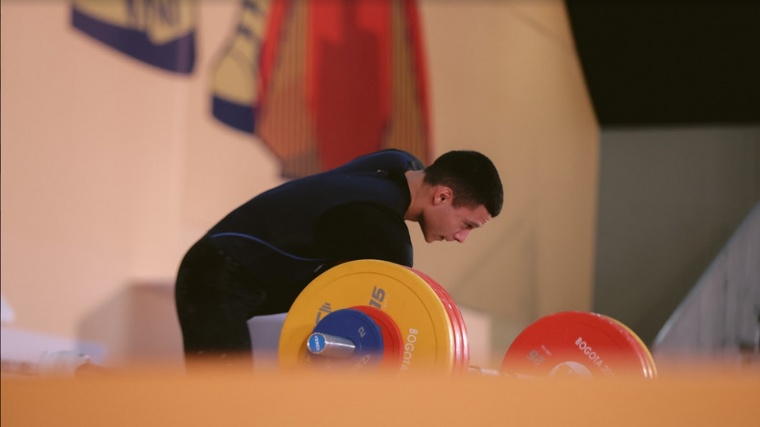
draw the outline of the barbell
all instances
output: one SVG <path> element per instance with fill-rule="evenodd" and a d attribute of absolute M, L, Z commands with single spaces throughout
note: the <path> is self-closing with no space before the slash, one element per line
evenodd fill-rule
<path fill-rule="evenodd" d="M 458 374 L 495 371 L 470 366 L 467 330 L 461 313 L 447 291 L 430 277 L 414 269 L 379 260 L 359 260 L 338 265 L 318 276 L 302 291 L 289 310 L 281 332 L 278 355 L 280 369 L 284 371 L 300 369 L 396 373 L 403 376 L 424 373 Z M 561 377 L 570 376 L 591 377 L 632 376 L 655 378 L 657 374 L 653 359 L 646 346 L 633 331 L 612 318 L 594 313 L 568 311 L 545 316 L 530 325 L 518 335 L 506 352 L 500 368 L 495 373 L 521 378 Z"/>

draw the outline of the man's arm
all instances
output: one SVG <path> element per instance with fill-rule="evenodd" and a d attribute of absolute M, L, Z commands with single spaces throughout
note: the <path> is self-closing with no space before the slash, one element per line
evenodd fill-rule
<path fill-rule="evenodd" d="M 315 240 L 321 251 L 340 262 L 362 259 L 374 259 L 383 260 L 411 267 L 413 263 L 413 252 L 407 226 L 403 220 L 383 207 L 368 202 L 356 202 L 334 208 L 324 214 L 317 222 L 315 228 Z"/>

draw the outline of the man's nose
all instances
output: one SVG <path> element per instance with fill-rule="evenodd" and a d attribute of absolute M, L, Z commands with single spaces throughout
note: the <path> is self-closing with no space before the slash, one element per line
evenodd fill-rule
<path fill-rule="evenodd" d="M 471 230 L 470 229 L 466 229 L 458 232 L 454 235 L 454 239 L 461 243 L 464 243 L 468 236 Z"/>

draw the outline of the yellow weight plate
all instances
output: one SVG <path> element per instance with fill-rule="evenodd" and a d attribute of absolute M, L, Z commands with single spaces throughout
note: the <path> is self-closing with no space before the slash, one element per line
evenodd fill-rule
<path fill-rule="evenodd" d="M 454 368 L 455 356 L 455 342 L 454 331 L 446 309 L 438 296 L 423 279 L 407 268 L 393 263 L 375 260 L 360 260 L 342 264 L 325 272 L 309 284 L 300 294 L 290 309 L 283 326 L 279 347 L 279 360 L 281 369 L 287 370 L 309 365 L 309 355 L 306 349 L 306 340 L 320 319 L 333 311 L 360 305 L 374 306 L 387 313 L 399 327 L 403 338 L 404 354 L 400 374 L 428 372 L 451 373 Z"/>
<path fill-rule="evenodd" d="M 645 343 L 643 342 L 637 334 L 626 325 L 619 321 L 615 319 L 608 316 L 604 316 L 621 326 L 637 341 L 641 348 L 640 355 L 644 358 L 647 365 L 648 370 L 649 378 L 657 378 L 657 372 L 655 363 L 652 355 Z"/>

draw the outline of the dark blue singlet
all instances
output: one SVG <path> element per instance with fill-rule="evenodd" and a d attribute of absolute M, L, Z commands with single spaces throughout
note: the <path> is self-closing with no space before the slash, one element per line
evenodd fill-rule
<path fill-rule="evenodd" d="M 249 272 L 257 284 L 266 290 L 267 297 L 260 311 L 267 314 L 286 311 L 303 288 L 320 273 L 339 263 L 356 259 L 381 259 L 412 267 L 413 251 L 404 215 L 412 200 L 404 172 L 424 169 L 423 164 L 411 154 L 400 150 L 387 150 L 360 157 L 336 169 L 288 182 L 255 197 L 230 213 L 206 234 L 218 249 Z"/>

